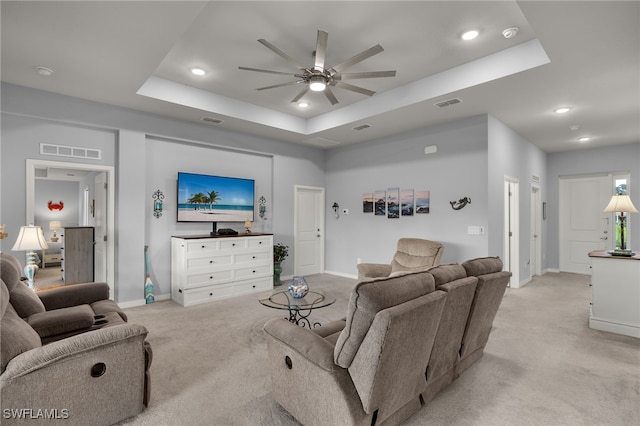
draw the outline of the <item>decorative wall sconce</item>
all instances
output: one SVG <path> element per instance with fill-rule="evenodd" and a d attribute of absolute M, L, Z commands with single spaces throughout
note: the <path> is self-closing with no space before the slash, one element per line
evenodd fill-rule
<path fill-rule="evenodd" d="M 450 203 L 451 207 L 455 210 L 459 210 L 463 208 L 468 204 L 471 204 L 471 200 L 469 197 L 465 197 L 463 198 L 462 198 L 457 201 L 450 201 Z"/>
<path fill-rule="evenodd" d="M 153 193 L 152 197 L 154 206 L 153 207 L 153 216 L 157 218 L 159 218 L 162 216 L 164 195 L 160 190 L 158 190 Z"/>
<path fill-rule="evenodd" d="M 337 202 L 334 202 L 332 206 L 332 208 L 337 219 L 339 216 L 339 206 Z"/>
<path fill-rule="evenodd" d="M 263 219 L 265 219 L 266 209 L 266 200 L 264 196 L 261 196 L 258 201 L 259 201 L 259 217 Z"/>

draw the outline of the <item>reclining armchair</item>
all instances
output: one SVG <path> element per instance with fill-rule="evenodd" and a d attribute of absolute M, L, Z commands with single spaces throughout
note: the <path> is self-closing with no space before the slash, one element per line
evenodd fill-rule
<path fill-rule="evenodd" d="M 426 389 L 425 372 L 434 341 L 447 293 L 435 289 L 433 276 L 426 271 L 360 282 L 352 289 L 346 318 L 315 329 L 304 328 L 279 318 L 268 321 L 264 327 L 267 339 L 272 387 L 274 399 L 304 425 L 348 424 L 353 425 L 394 425 L 402 422 L 423 407 L 420 394 Z"/>
<path fill-rule="evenodd" d="M 9 253 L 0 253 L 0 275 L 5 283 L 10 294 L 11 304 L 20 318 L 24 319 L 38 334 L 43 344 L 107 326 L 123 323 L 127 321 L 127 316 L 115 302 L 109 299 L 109 288 L 107 283 L 87 283 L 71 285 L 40 292 L 34 292 L 27 286 L 21 278 L 22 269 L 18 260 Z"/>
<path fill-rule="evenodd" d="M 397 250 L 390 264 L 364 263 L 357 264 L 359 281 L 368 278 L 386 277 L 396 272 L 415 271 L 423 270 L 439 264 L 443 253 L 444 248 L 442 244 L 433 241 L 415 238 L 400 238 L 397 244 Z"/>
<path fill-rule="evenodd" d="M 45 423 L 72 425 L 111 425 L 141 412 L 148 401 L 149 393 L 148 371 L 151 361 L 151 351 L 145 341 L 147 331 L 143 326 L 124 323 L 76 335 L 43 345 L 37 332 L 19 316 L 11 303 L 11 297 L 5 282 L 0 278 L 0 398 L 3 410 L 3 423 L 24 425 Z"/>

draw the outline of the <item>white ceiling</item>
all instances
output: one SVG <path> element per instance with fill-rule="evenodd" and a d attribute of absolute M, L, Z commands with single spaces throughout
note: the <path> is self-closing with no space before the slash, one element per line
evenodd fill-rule
<path fill-rule="evenodd" d="M 489 113 L 545 151 L 552 152 L 640 142 L 640 1 L 492 1 L 373 1 L 267 1 L 189 2 L 147 1 L 19 2 L 2 1 L 2 81 L 85 99 L 296 143 L 330 147 L 366 141 L 468 116 Z M 377 92 L 372 98 L 336 87 L 332 89 L 340 103 L 334 106 L 320 93 L 308 93 L 309 108 L 302 110 L 289 101 L 301 90 L 298 85 L 259 91 L 255 88 L 291 81 L 286 76 L 239 70 L 241 66 L 296 73 L 296 68 L 257 41 L 264 38 L 298 61 L 311 67 L 318 29 L 329 32 L 326 63 L 333 66 L 379 43 L 385 50 L 344 72 L 397 70 L 396 77 L 354 80 L 348 82 Z M 478 39 L 463 43 L 459 34 L 472 27 L 481 31 Z M 520 28 L 516 38 L 504 39 L 501 30 L 515 25 Z M 458 104 L 439 109 L 434 103 L 453 98 L 463 100 Z M 193 76 L 189 71 L 194 65 L 208 71 L 204 77 Z M 35 72 L 38 65 L 55 71 L 47 78 Z M 570 106 L 572 111 L 561 116 L 552 112 L 558 106 Z M 205 124 L 202 117 L 223 120 L 220 124 Z M 588 143 L 576 142 L 581 135 L 593 137 Z M 364 124 L 371 126 L 359 132 L 353 128 Z"/>

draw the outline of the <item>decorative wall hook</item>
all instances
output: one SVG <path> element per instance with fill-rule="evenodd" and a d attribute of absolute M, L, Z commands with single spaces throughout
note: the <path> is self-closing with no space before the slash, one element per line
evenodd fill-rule
<path fill-rule="evenodd" d="M 332 208 L 337 219 L 339 216 L 339 206 L 337 202 L 334 202 L 332 206 Z"/>
<path fill-rule="evenodd" d="M 462 198 L 457 201 L 450 201 L 451 207 L 455 210 L 459 210 L 463 208 L 468 204 L 471 204 L 471 200 L 469 197 L 466 197 Z"/>
<path fill-rule="evenodd" d="M 162 215 L 163 209 L 163 204 L 164 194 L 159 190 L 158 190 L 153 193 L 152 198 L 154 201 L 153 212 L 153 216 L 159 219 Z"/>
<path fill-rule="evenodd" d="M 259 201 L 259 217 L 263 219 L 265 219 L 266 209 L 266 200 L 264 196 L 261 196 L 258 201 Z"/>

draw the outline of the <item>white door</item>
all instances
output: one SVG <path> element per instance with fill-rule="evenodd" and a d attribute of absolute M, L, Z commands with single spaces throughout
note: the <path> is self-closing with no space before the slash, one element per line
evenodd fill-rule
<path fill-rule="evenodd" d="M 530 238 L 530 278 L 534 275 L 541 275 L 542 252 L 541 248 L 542 244 L 541 238 L 542 212 L 542 206 L 540 192 L 540 187 L 536 185 L 532 185 L 531 190 L 531 196 L 530 229 L 531 233 Z"/>
<path fill-rule="evenodd" d="M 595 250 L 603 250 L 612 248 L 613 225 L 612 214 L 602 212 L 611 198 L 612 190 L 612 177 L 608 175 L 592 176 L 560 179 L 559 204 L 560 271 L 587 274 L 591 274 L 588 252 Z"/>
<path fill-rule="evenodd" d="M 294 257 L 295 261 L 294 270 L 294 275 L 308 275 L 321 273 L 324 269 L 324 188 L 309 187 L 295 185 L 294 247 Z"/>
<path fill-rule="evenodd" d="M 100 172 L 95 179 L 95 201 L 93 210 L 95 217 L 95 282 L 107 282 L 107 236 L 108 232 L 107 207 L 107 172 Z"/>
<path fill-rule="evenodd" d="M 519 186 L 519 180 L 505 176 L 504 187 L 504 253 L 503 258 L 504 266 L 504 270 L 513 273 L 509 285 L 514 288 L 518 288 L 520 283 L 519 276 Z"/>

